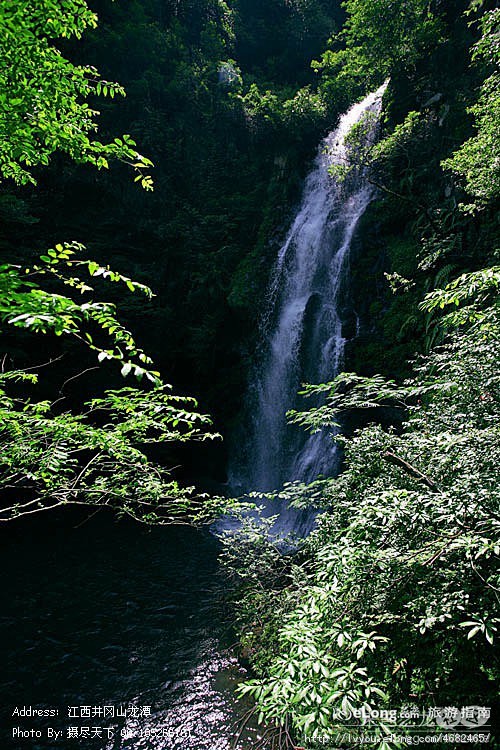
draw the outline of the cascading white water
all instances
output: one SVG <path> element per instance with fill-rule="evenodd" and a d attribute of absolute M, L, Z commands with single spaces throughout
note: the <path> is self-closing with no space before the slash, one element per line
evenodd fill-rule
<path fill-rule="evenodd" d="M 312 170 L 307 178 L 300 207 L 277 258 L 269 290 L 269 301 L 265 316 L 262 357 L 251 384 L 248 400 L 249 425 L 243 461 L 236 458 L 230 471 L 230 484 L 238 492 L 277 490 L 285 481 L 297 480 L 309 482 L 320 474 L 331 475 L 336 469 L 337 458 L 335 444 L 325 431 L 310 435 L 286 424 L 286 412 L 300 404 L 297 394 L 303 382 L 324 382 L 332 379 L 342 366 L 345 343 L 342 333 L 342 295 L 345 290 L 349 253 L 357 224 L 373 197 L 373 189 L 360 169 L 343 185 L 330 174 L 330 166 L 344 164 L 349 157 L 345 137 L 352 127 L 369 113 L 368 124 L 362 135 L 370 143 L 375 137 L 385 84 L 342 116 L 337 128 L 329 134 L 321 145 Z M 280 526 L 286 531 L 297 524 L 297 515 L 280 508 Z"/>

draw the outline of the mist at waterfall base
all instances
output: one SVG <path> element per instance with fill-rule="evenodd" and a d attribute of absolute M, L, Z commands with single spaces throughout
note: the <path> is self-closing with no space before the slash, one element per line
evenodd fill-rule
<path fill-rule="evenodd" d="M 354 170 L 344 182 L 332 176 L 331 167 L 345 166 L 349 159 L 349 147 L 345 139 L 352 126 L 364 121 L 363 136 L 366 147 L 375 140 L 382 99 L 387 83 L 342 115 L 338 125 L 321 144 L 313 167 L 306 180 L 300 206 L 277 257 L 270 282 L 266 309 L 262 319 L 261 343 L 247 395 L 243 430 L 235 437 L 229 471 L 229 485 L 233 495 L 274 492 L 288 482 L 298 481 L 309 483 L 318 477 L 335 475 L 339 467 L 339 453 L 330 429 L 311 434 L 286 422 L 288 410 L 309 408 L 320 403 L 311 399 L 304 400 L 298 394 L 303 383 L 329 382 L 342 370 L 346 340 L 343 332 L 348 304 L 349 280 L 349 261 L 357 225 L 374 196 L 374 190 L 362 169 Z M 274 530 L 278 534 L 306 535 L 314 525 L 315 513 L 291 509 L 284 501 L 263 499 L 265 516 L 278 515 Z"/>

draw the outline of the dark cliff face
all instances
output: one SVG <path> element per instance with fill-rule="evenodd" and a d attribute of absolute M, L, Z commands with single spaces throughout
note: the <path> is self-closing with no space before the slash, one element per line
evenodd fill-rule
<path fill-rule="evenodd" d="M 254 6 L 245 2 L 224 4 L 217 1 L 181 3 L 135 0 L 124 5 L 102 0 L 92 4 L 100 19 L 99 28 L 79 41 L 66 44 L 73 59 L 96 65 L 104 77 L 123 83 L 127 98 L 99 101 L 103 140 L 108 133 L 129 132 L 154 163 L 155 193 L 144 195 L 124 177 L 121 167 L 97 174 L 91 168 L 77 167 L 58 157 L 40 177 L 41 190 L 31 195 L 29 189 L 18 194 L 37 223 L 19 222 L 19 206 L 9 211 L 5 245 L 11 257 L 19 257 L 19 244 L 30 254 L 70 236 L 86 244 L 91 255 L 152 286 L 157 296 L 150 306 L 115 295 L 128 322 L 166 376 L 179 389 L 195 394 L 223 425 L 234 412 L 244 387 L 247 354 L 252 350 L 259 312 L 273 253 L 272 237 L 279 235 L 300 192 L 300 186 L 325 124 L 292 125 L 279 117 L 279 100 L 269 115 L 249 114 L 239 98 L 242 84 L 222 85 L 219 76 L 221 60 L 233 59 L 235 71 L 240 67 L 245 91 L 253 82 L 263 91 L 270 85 L 283 102 L 305 83 L 315 82 L 309 63 L 312 54 L 319 54 L 336 22 L 339 4 L 320 0 L 308 3 L 305 14 L 280 1 Z"/>

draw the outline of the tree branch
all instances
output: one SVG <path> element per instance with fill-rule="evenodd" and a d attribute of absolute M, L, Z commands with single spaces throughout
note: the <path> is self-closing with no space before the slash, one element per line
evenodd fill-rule
<path fill-rule="evenodd" d="M 405 460 L 392 452 L 386 452 L 382 454 L 382 458 L 390 463 L 403 469 L 406 473 L 420 481 L 433 491 L 438 492 L 439 488 L 435 482 Z"/>

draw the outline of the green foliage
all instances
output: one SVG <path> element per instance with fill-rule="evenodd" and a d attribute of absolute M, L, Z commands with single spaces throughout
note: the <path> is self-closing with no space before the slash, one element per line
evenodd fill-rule
<path fill-rule="evenodd" d="M 290 135 L 307 133 L 308 131 L 317 132 L 320 126 L 325 121 L 326 109 L 320 96 L 307 87 L 298 90 L 292 98 L 283 99 L 270 90 L 262 92 L 256 83 L 252 83 L 245 94 L 237 96 L 253 129 L 257 129 L 269 126 L 278 132 L 286 128 Z"/>
<path fill-rule="evenodd" d="M 103 397 L 93 399 L 85 405 L 82 413 L 60 412 L 56 407 L 61 399 L 52 402 L 17 398 L 9 395 L 9 383 L 14 380 L 37 381 L 37 377 L 20 371 L 0 375 L 0 442 L 2 457 L 0 465 L 0 490 L 7 501 L 0 510 L 0 521 L 6 522 L 28 515 L 70 505 L 110 509 L 121 517 L 127 516 L 146 524 L 178 524 L 211 519 L 222 505 L 222 500 L 201 495 L 192 487 L 181 488 L 172 476 L 171 471 L 147 457 L 146 447 L 157 444 L 213 439 L 219 436 L 207 430 L 211 423 L 208 417 L 193 411 L 197 405 L 193 399 L 172 395 L 168 386 L 158 386 L 148 391 L 129 388 L 107 391 Z"/>
<path fill-rule="evenodd" d="M 120 362 L 122 377 L 132 372 L 139 381 L 143 376 L 154 385 L 152 389 L 125 388 L 106 391 L 103 397 L 96 397 L 84 405 L 81 412 L 59 411 L 58 403 L 64 402 L 64 383 L 54 401 L 34 401 L 26 397 L 11 397 L 8 392 L 9 382 L 18 381 L 37 383 L 38 377 L 22 371 L 10 371 L 0 375 L 0 491 L 6 503 L 0 510 L 0 521 L 10 521 L 20 517 L 69 505 L 109 508 L 118 514 L 149 524 L 188 523 L 211 520 L 223 504 L 221 500 L 196 493 L 193 487 L 181 488 L 169 470 L 148 456 L 148 446 L 219 438 L 209 430 L 212 420 L 196 411 L 196 400 L 171 394 L 169 386 L 163 385 L 158 371 L 150 369 L 151 359 L 136 343 L 132 335 L 117 318 L 114 304 L 85 298 L 95 291 L 87 282 L 74 274 L 76 269 L 84 270 L 89 279 L 100 277 L 151 297 L 149 288 L 92 261 L 79 258 L 78 253 L 84 248 L 76 242 L 57 245 L 41 258 L 42 264 L 26 269 L 5 265 L 0 268 L 0 313 L 7 324 L 39 333 L 74 338 L 98 354 L 98 361 L 114 360 Z M 73 289 L 80 299 L 46 290 L 37 283 L 41 276 Z M 67 382 L 79 377 L 80 373 L 68 378 Z"/>
<path fill-rule="evenodd" d="M 372 161 L 394 159 L 403 154 L 407 154 L 409 150 L 414 144 L 415 139 L 421 136 L 423 124 L 423 114 L 420 112 L 410 111 L 403 122 L 397 125 L 387 137 L 374 144 L 371 154 Z"/>
<path fill-rule="evenodd" d="M 119 84 L 101 79 L 95 67 L 75 65 L 68 60 L 54 44 L 55 39 L 80 38 L 85 29 L 96 27 L 97 18 L 83 0 L 68 0 L 58 3 L 47 0 L 4 0 L 0 8 L 0 175 L 19 184 L 36 183 L 33 171 L 39 165 L 46 166 L 55 152 L 62 151 L 79 163 L 90 162 L 99 169 L 108 168 L 109 159 L 118 159 L 132 166 L 137 174 L 136 178 L 146 190 L 152 188 L 152 178 L 145 172 L 153 163 L 135 150 L 135 141 L 127 134 L 105 145 L 92 137 L 92 133 L 97 129 L 96 118 L 99 112 L 91 107 L 86 100 L 93 95 L 113 96 L 126 94 Z"/>
<path fill-rule="evenodd" d="M 90 277 L 123 284 L 132 292 L 138 291 L 151 299 L 152 293 L 148 287 L 93 261 L 79 258 L 78 254 L 85 248 L 77 242 L 58 244 L 41 257 L 42 264 L 23 269 L 10 265 L 0 266 L 0 317 L 7 323 L 13 326 L 44 334 L 51 332 L 57 336 L 68 335 L 76 339 L 98 354 L 98 361 L 116 360 L 123 364 L 121 374 L 125 376 L 132 371 L 139 380 L 145 375 L 151 382 L 159 382 L 159 373 L 146 368 L 153 360 L 138 347 L 132 335 L 117 318 L 115 304 L 87 298 L 95 290 L 86 281 L 72 274 L 78 269 L 84 270 Z M 71 288 L 78 294 L 77 298 L 49 291 L 41 286 L 39 281 L 55 280 L 58 285 Z M 105 337 L 101 344 L 93 331 L 95 327 Z"/>
<path fill-rule="evenodd" d="M 457 308 L 448 313 L 438 322 L 448 328 L 466 324 L 472 325 L 476 331 L 482 332 L 487 329 L 494 331 L 496 320 L 491 311 L 491 297 L 497 295 L 500 284 L 500 266 L 494 266 L 474 272 L 462 275 L 451 282 L 444 289 L 437 289 L 427 295 L 421 305 L 421 309 L 432 314 L 437 310 L 441 311 L 450 306 Z"/>
<path fill-rule="evenodd" d="M 359 53 L 359 57 L 351 53 L 350 64 L 353 68 L 355 62 L 361 62 L 363 67 L 358 74 L 369 71 L 370 76 L 379 75 L 385 77 L 403 68 L 408 70 L 415 66 L 416 62 L 425 50 L 436 43 L 439 33 L 439 23 L 432 11 L 432 4 L 425 0 L 398 0 L 389 4 L 383 0 L 347 0 L 344 4 L 348 17 L 342 33 L 349 51 Z"/>
<path fill-rule="evenodd" d="M 348 16 L 341 32 L 330 40 L 330 47 L 312 67 L 317 71 L 321 71 L 323 76 L 322 91 L 326 97 L 343 100 L 346 92 L 351 101 L 362 92 L 380 85 L 388 77 L 413 71 L 420 56 L 437 43 L 440 26 L 438 19 L 431 9 L 432 4 L 425 0 L 399 0 L 389 3 L 384 0 L 348 0 L 342 4 Z"/>
<path fill-rule="evenodd" d="M 293 421 L 314 430 L 334 424 L 345 411 L 386 407 L 402 409 L 408 416 L 401 432 L 374 424 L 358 430 L 350 437 L 336 437 L 344 445 L 346 468 L 338 478 L 323 480 L 318 485 L 325 513 L 319 518 L 317 530 L 306 540 L 282 594 L 275 593 L 273 607 L 288 609 L 277 631 L 264 674 L 243 689 L 255 697 L 261 718 L 279 725 L 292 727 L 297 738 L 326 737 L 334 742 L 342 725 L 342 711 L 383 710 L 410 703 L 424 707 L 432 702 L 460 705 L 472 699 L 490 704 L 494 694 L 495 664 L 492 651 L 500 621 L 495 615 L 498 603 L 500 435 L 496 418 L 500 396 L 498 329 L 499 309 L 489 306 L 486 312 L 490 325 L 453 332 L 444 345 L 417 363 L 414 378 L 401 386 L 380 376 L 369 378 L 342 374 L 331 384 L 307 387 L 305 394 L 327 393 L 324 406 L 290 416 Z M 395 721 L 385 720 L 370 724 L 370 731 L 380 735 L 380 748 Z M 477 289 L 479 274 L 456 283 L 454 289 Z M 301 487 L 295 486 L 288 494 L 293 505 Z M 486 273 L 481 286 L 491 286 Z"/>
<path fill-rule="evenodd" d="M 500 31 L 500 10 L 496 9 L 485 13 L 480 20 L 482 35 L 474 47 L 472 57 L 476 63 L 480 62 L 492 72 L 483 82 L 478 102 L 469 108 L 469 112 L 474 115 L 476 134 L 468 140 L 448 159 L 443 162 L 443 166 L 463 177 L 466 192 L 476 201 L 467 208 L 472 209 L 483 206 L 500 195 L 500 49 L 499 41 Z"/>

